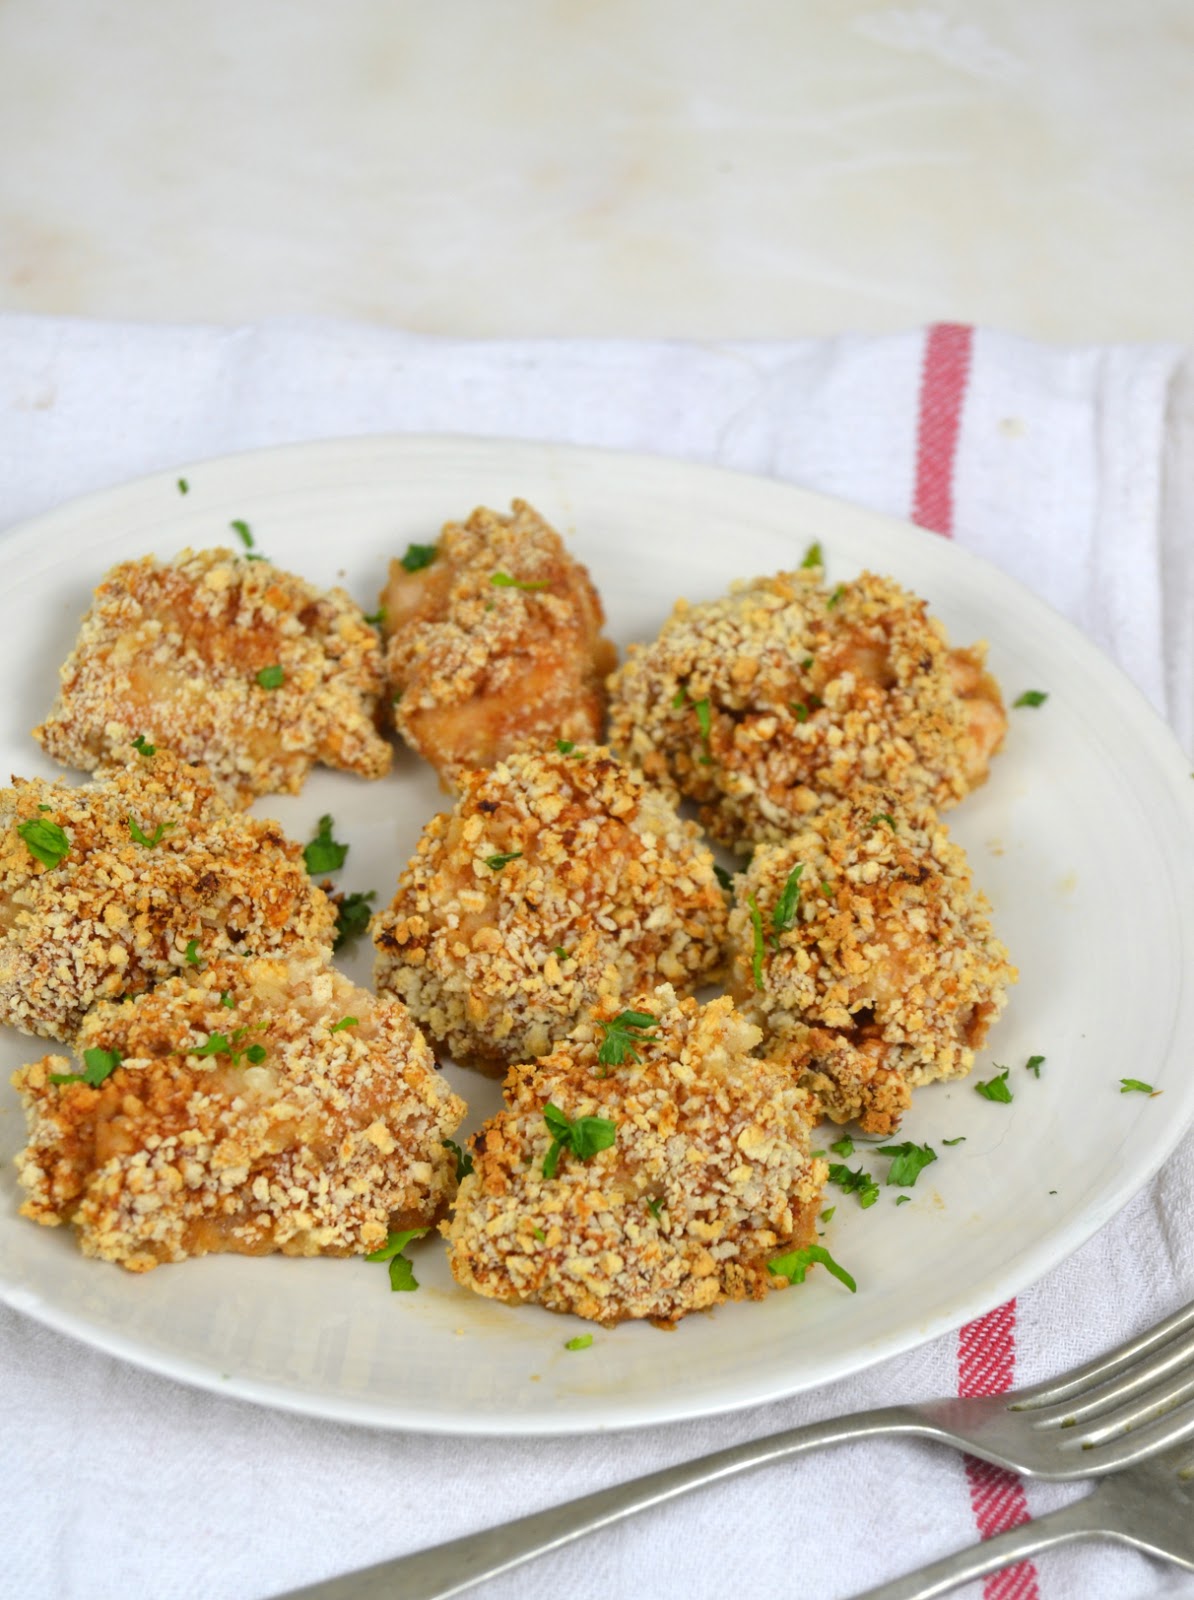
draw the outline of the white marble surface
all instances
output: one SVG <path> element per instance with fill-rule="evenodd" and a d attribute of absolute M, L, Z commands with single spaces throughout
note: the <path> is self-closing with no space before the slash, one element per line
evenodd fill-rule
<path fill-rule="evenodd" d="M 1190 336 L 1194 330 L 1188 266 L 1194 258 L 1194 11 L 1186 0 L 993 0 L 886 7 L 875 0 L 440 0 L 4 0 L 0 27 L 0 309 L 235 323 L 279 312 L 336 315 L 463 335 L 581 333 L 725 337 L 887 329 L 939 317 L 969 319 L 1056 339 Z"/>

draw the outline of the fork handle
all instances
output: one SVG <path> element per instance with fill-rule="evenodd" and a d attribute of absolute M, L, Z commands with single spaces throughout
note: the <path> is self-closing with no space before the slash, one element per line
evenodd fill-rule
<path fill-rule="evenodd" d="M 1096 1505 L 1100 1497 L 1097 1491 L 1093 1494 L 886 1583 L 854 1596 L 851 1600 L 933 1600 L 959 1585 L 1062 1544 L 1099 1535 L 1116 1537 Z"/>
<path fill-rule="evenodd" d="M 276 1596 L 273 1600 L 442 1600 L 635 1513 L 669 1501 L 693 1490 L 823 1446 L 893 1434 L 932 1436 L 936 1430 L 909 1408 L 895 1406 L 817 1422 L 731 1447 L 660 1470 L 489 1529 Z"/>

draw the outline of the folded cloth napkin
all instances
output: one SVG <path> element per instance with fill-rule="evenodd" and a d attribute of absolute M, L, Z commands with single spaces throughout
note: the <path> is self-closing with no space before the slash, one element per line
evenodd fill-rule
<path fill-rule="evenodd" d="M 915 520 L 981 553 L 1037 591 L 1112 654 L 1188 742 L 1194 734 L 1194 563 L 1181 527 L 1194 507 L 1194 389 L 1179 350 L 1157 346 L 1063 349 L 950 325 L 894 337 L 721 345 L 627 342 L 455 342 L 345 324 L 283 323 L 233 330 L 128 326 L 0 317 L 0 529 L 79 493 L 206 456 L 303 439 L 378 432 L 466 432 L 632 448 L 765 473 Z M 817 1392 L 744 1413 L 613 1436 L 498 1441 L 376 1433 L 254 1407 L 185 1388 L 121 1364 L 0 1307 L 0 1492 L 6 1512 L 5 1588 L 30 1600 L 94 1600 L 150 1594 L 159 1600 L 248 1600 L 479 1528 L 680 1459 L 816 1417 L 904 1399 L 997 1391 L 1037 1380 L 1127 1337 L 1194 1295 L 1194 1139 L 1189 1137 L 1156 1178 L 1111 1224 L 1046 1278 L 966 1329 Z M 1025 1483 L 929 1445 L 890 1442 L 838 1449 L 695 1495 L 485 1586 L 484 1600 L 720 1597 L 730 1592 L 843 1596 L 1073 1497 L 1075 1490 Z M 1135 1555 L 1101 1544 L 1053 1554 L 973 1587 L 991 1600 L 1106 1600 L 1194 1592 L 1194 1584 Z"/>

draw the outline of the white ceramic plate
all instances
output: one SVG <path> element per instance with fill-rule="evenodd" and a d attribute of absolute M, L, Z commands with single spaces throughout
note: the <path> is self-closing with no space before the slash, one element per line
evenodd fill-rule
<path fill-rule="evenodd" d="M 654 634 L 677 596 L 715 597 L 731 579 L 794 566 L 811 539 L 822 540 L 832 581 L 871 565 L 926 596 L 957 642 L 990 639 L 992 667 L 1010 700 L 1028 686 L 1049 691 L 1045 707 L 1011 711 L 1011 731 L 988 784 L 950 816 L 1023 977 L 971 1080 L 920 1090 L 900 1136 L 933 1143 L 940 1157 L 911 1191 L 886 1190 L 870 1210 L 839 1193 L 825 1242 L 859 1281 L 853 1297 L 822 1270 L 794 1291 L 688 1318 L 671 1336 L 638 1324 L 600 1331 L 582 1354 L 564 1348 L 582 1324 L 534 1309 L 509 1310 L 454 1287 L 436 1239 L 414 1247 L 419 1293 L 391 1294 L 385 1269 L 359 1261 L 212 1258 L 136 1276 L 80 1257 L 68 1234 L 21 1221 L 11 1159 L 23 1137 L 16 1094 L 0 1086 L 0 1293 L 11 1304 L 93 1345 L 168 1375 L 255 1401 L 372 1425 L 453 1432 L 548 1433 L 627 1427 L 740 1407 L 825 1382 L 912 1346 L 1001 1302 L 1071 1252 L 1111 1216 L 1157 1168 L 1194 1114 L 1194 1078 L 1182 1060 L 1194 1033 L 1194 866 L 1190 775 L 1176 742 L 1129 682 L 1076 631 L 1009 578 L 934 535 L 772 482 L 668 461 L 568 448 L 461 439 L 371 439 L 247 454 L 188 468 L 185 498 L 171 473 L 77 502 L 6 537 L 0 636 L 6 694 L 0 704 L 0 768 L 23 775 L 54 772 L 28 734 L 53 699 L 57 674 L 95 581 L 117 559 L 232 542 L 230 520 L 248 519 L 262 551 L 320 585 L 340 581 L 371 610 L 389 558 L 482 502 L 502 509 L 517 494 L 537 505 L 593 571 L 618 645 Z M 428 770 L 405 754 L 385 783 L 319 772 L 300 797 L 258 803 L 303 840 L 326 810 L 352 849 L 340 881 L 387 898 L 425 820 L 444 803 Z M 497 1089 L 475 1075 L 447 1068 L 478 1122 L 497 1106 Z M 0 1081 L 42 1047 L 9 1031 L 0 1040 Z M 1008 1064 L 1014 1103 L 990 1104 L 972 1086 Z M 1143 1078 L 1165 1092 L 1158 1099 L 1118 1091 L 1122 1076 Z M 371 951 L 364 947 L 344 965 L 367 983 Z M 1047 1057 L 1039 1082 L 1024 1070 L 1031 1054 Z"/>

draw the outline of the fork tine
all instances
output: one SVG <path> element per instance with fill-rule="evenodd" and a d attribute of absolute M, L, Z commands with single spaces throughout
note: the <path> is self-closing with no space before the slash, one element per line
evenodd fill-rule
<path fill-rule="evenodd" d="M 1056 1380 L 1050 1380 L 1021 1392 L 1009 1409 L 1013 1411 L 1029 1410 L 1058 1403 L 1116 1377 L 1145 1356 L 1186 1330 L 1194 1327 L 1194 1302 L 1191 1302 L 1151 1329 L 1122 1345 L 1115 1350 Z"/>
<path fill-rule="evenodd" d="M 1113 1379 L 1096 1385 L 1075 1402 L 1042 1407 L 1037 1399 L 1031 1408 L 1038 1412 L 1033 1421 L 1037 1427 L 1057 1426 L 1068 1427 L 1115 1412 L 1126 1417 L 1147 1415 L 1152 1401 L 1125 1411 L 1122 1403 L 1145 1394 L 1166 1379 L 1175 1376 L 1180 1385 L 1183 1373 L 1188 1383 L 1194 1371 L 1194 1328 L 1168 1343 Z M 1087 1437 L 1095 1437 L 1098 1428 L 1084 1430 Z M 1124 1421 L 1123 1426 L 1132 1426 L 1131 1421 Z"/>
<path fill-rule="evenodd" d="M 1194 1463 L 1194 1406 L 1187 1404 L 1173 1408 L 1128 1432 L 1120 1431 L 1102 1441 L 1090 1443 L 1077 1438 L 1060 1444 L 1061 1449 L 1081 1458 L 1084 1470 L 1093 1476 L 1116 1472 L 1122 1468 L 1160 1456 L 1167 1451 L 1174 1455 L 1175 1464 L 1182 1459 Z"/>

